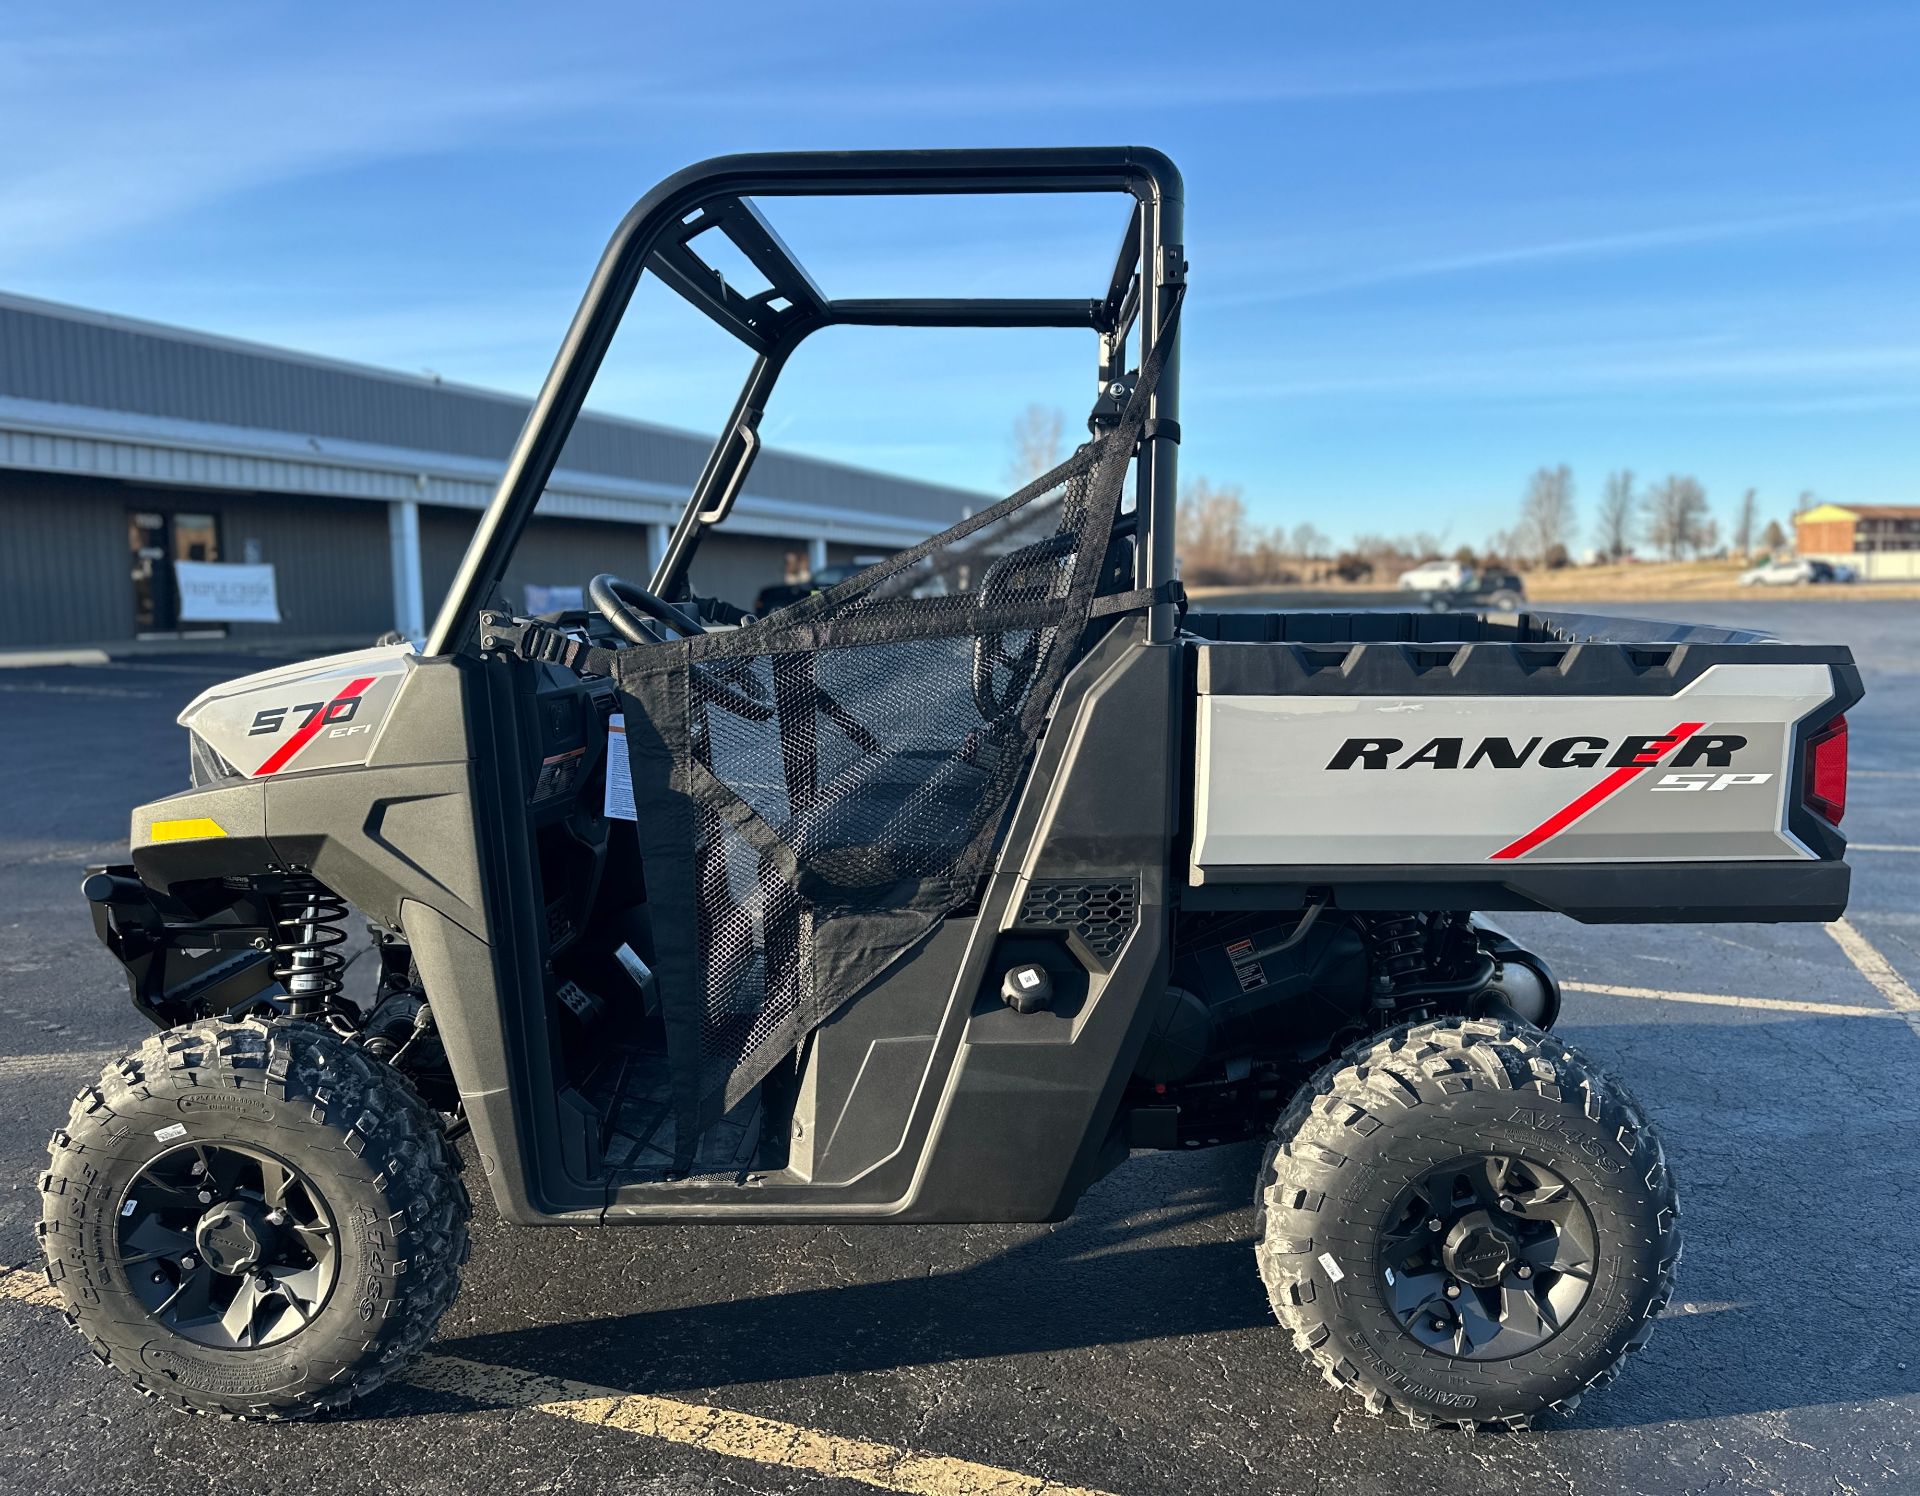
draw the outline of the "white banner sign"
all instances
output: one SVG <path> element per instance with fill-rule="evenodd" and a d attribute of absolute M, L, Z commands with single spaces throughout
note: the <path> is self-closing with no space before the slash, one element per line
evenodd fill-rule
<path fill-rule="evenodd" d="M 272 563 L 246 564 L 175 561 L 174 565 L 179 598 L 178 617 L 183 621 L 238 621 L 278 623 L 282 621 L 277 605 L 275 571 Z"/>

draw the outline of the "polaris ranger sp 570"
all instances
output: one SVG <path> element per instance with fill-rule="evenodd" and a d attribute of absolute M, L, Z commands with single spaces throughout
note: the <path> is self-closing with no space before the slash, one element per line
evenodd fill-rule
<path fill-rule="evenodd" d="M 1674 1187 L 1653 1127 L 1622 1086 L 1550 1036 L 1559 1001 L 1552 972 L 1476 912 L 1552 909 L 1586 921 L 1830 920 L 1844 908 L 1845 711 L 1860 695 L 1849 654 L 1739 633 L 1524 614 L 1188 612 L 1174 569 L 1179 323 L 1188 274 L 1178 173 L 1148 149 L 752 155 L 703 163 L 655 187 L 618 229 L 422 650 L 405 641 L 229 682 L 190 705 L 191 787 L 133 812 L 131 860 L 86 878 L 95 925 L 157 1033 L 84 1090 L 52 1144 L 42 1228 L 48 1273 L 89 1344 L 147 1391 L 188 1409 L 271 1419 L 345 1406 L 419 1351 L 456 1292 L 470 1216 L 454 1142 L 467 1131 L 503 1217 L 519 1224 L 1053 1221 L 1131 1152 L 1262 1138 L 1255 1257 L 1280 1323 L 1333 1382 L 1422 1422 L 1517 1424 L 1574 1403 L 1650 1333 L 1680 1256 Z M 1098 344 L 1089 440 L 1060 467 L 942 533 L 758 619 L 690 592 L 689 562 L 747 485 L 770 392 L 794 348 L 822 327 L 1079 327 Z M 592 578 L 592 612 L 519 617 L 496 600 L 602 358 L 643 273 L 660 279 L 753 351 L 751 372 L 648 582 Z M 839 299 L 820 290 L 762 216 L 785 196 L 1100 192 L 1131 205 L 1113 274 L 1084 299 Z M 350 908 L 371 924 L 380 977 L 365 1001 L 347 997 L 340 967 Z M 728 244 L 767 284 L 746 292 L 712 268 Z"/>

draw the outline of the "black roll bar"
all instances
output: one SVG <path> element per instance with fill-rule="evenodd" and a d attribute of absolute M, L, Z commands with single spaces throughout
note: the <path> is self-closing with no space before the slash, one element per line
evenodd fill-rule
<path fill-rule="evenodd" d="M 466 648 L 548 481 L 644 270 L 651 270 L 758 354 L 727 425 L 723 428 L 653 579 L 656 595 L 671 596 L 704 525 L 725 514 L 758 448 L 757 426 L 779 372 L 798 343 L 822 326 L 1089 327 L 1101 333 L 1103 375 L 1133 315 L 1140 313 L 1143 361 L 1161 324 L 1170 288 L 1183 281 L 1183 189 L 1177 168 L 1159 151 L 1134 146 L 1030 149 L 774 153 L 723 156 L 689 167 L 657 185 L 628 212 L 604 252 L 443 603 L 426 645 L 430 655 Z M 1130 192 L 1136 203 L 1107 293 L 1091 300 L 929 299 L 827 300 L 748 198 L 804 196 L 1068 193 Z M 1177 334 L 1155 389 L 1139 460 L 1137 511 L 1143 528 L 1139 584 L 1155 588 L 1173 580 L 1179 376 Z M 767 291 L 745 296 L 700 260 L 696 240 L 709 231 L 726 234 L 770 282 Z M 1171 637 L 1173 608 L 1161 603 L 1150 612 L 1150 638 Z"/>

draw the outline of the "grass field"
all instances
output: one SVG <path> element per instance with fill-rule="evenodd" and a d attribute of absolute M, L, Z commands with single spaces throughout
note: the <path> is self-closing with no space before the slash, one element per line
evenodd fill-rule
<path fill-rule="evenodd" d="M 1823 600 L 1920 600 L 1920 582 L 1888 582 L 1770 587 L 1762 589 L 1742 588 L 1737 579 L 1746 566 L 1724 560 L 1578 567 L 1527 573 L 1525 579 L 1530 601 L 1645 599 L 1679 600 L 1763 596 L 1785 600 L 1816 598 Z"/>
<path fill-rule="evenodd" d="M 1725 560 L 1574 567 L 1525 573 L 1527 599 L 1535 604 L 1719 600 L 1842 601 L 1855 602 L 1920 600 L 1920 582 L 1862 582 L 1845 585 L 1741 587 L 1737 579 L 1746 566 Z M 1209 608 L 1282 607 L 1378 607 L 1398 604 L 1406 598 L 1388 581 L 1350 586 L 1333 580 L 1293 586 L 1196 586 L 1188 589 L 1195 601 Z"/>

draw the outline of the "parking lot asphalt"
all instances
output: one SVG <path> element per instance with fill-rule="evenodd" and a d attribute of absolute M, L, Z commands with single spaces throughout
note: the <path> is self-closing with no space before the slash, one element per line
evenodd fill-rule
<path fill-rule="evenodd" d="M 186 746 L 171 718 L 193 691 L 260 663 L 210 657 L 0 671 L 0 1029 L 0 1266 L 0 1407 L 0 1486 L 34 1492 L 705 1491 L 1174 1492 L 1914 1492 L 1920 1477 L 1920 1013 L 1908 1010 L 1920 965 L 1920 605 L 1759 601 L 1631 611 L 1762 626 L 1791 638 L 1852 644 L 1869 690 L 1851 719 L 1854 904 L 1845 925 L 1584 927 L 1550 916 L 1504 917 L 1570 984 L 1561 1033 L 1633 1087 L 1661 1127 L 1681 1185 L 1687 1247 L 1675 1301 L 1646 1351 L 1570 1419 L 1526 1435 L 1427 1435 L 1376 1418 L 1308 1376 L 1267 1310 L 1250 1251 L 1255 1146 L 1137 1158 L 1093 1189 L 1071 1221 L 1045 1227 L 664 1227 L 599 1233 L 506 1229 L 481 1197 L 466 1284 L 423 1368 L 342 1419 L 269 1428 L 186 1418 L 145 1402 L 96 1362 L 44 1300 L 33 1233 L 46 1138 L 89 1073 L 144 1032 L 113 965 L 95 943 L 76 889 L 82 863 L 122 852 L 127 808 L 184 783 Z"/>

